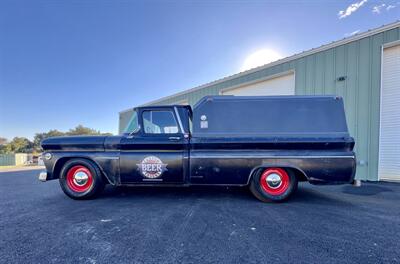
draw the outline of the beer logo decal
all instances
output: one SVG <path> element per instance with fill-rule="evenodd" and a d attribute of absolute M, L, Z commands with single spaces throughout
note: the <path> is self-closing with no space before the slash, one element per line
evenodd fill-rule
<path fill-rule="evenodd" d="M 167 171 L 167 168 L 166 168 L 168 164 L 164 164 L 158 157 L 154 156 L 149 156 L 145 158 L 144 158 L 140 164 L 137 164 L 139 172 L 140 171 L 144 177 L 152 179 L 156 178 L 160 176 L 161 176 L 164 171 Z"/>

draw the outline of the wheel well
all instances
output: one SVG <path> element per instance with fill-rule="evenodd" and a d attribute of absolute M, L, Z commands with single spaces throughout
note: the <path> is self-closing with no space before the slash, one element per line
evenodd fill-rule
<path fill-rule="evenodd" d="M 55 179 L 60 178 L 60 174 L 61 170 L 65 163 L 69 160 L 74 159 L 74 157 L 66 157 L 58 159 L 54 167 L 53 174 L 53 178 Z"/>
<path fill-rule="evenodd" d="M 308 181 L 307 177 L 304 172 L 297 168 L 285 166 L 265 166 L 261 167 L 257 168 L 259 169 L 255 169 L 251 175 L 251 177 L 252 177 L 258 173 L 259 173 L 266 169 L 266 168 L 270 168 L 275 167 L 284 169 L 293 172 L 296 177 L 300 183 L 300 181 Z"/>
<path fill-rule="evenodd" d="M 60 177 L 60 173 L 65 163 L 70 160 L 75 159 L 81 159 L 89 161 L 93 163 L 98 167 L 99 167 L 98 164 L 92 160 L 88 158 L 84 157 L 62 157 L 64 158 L 60 158 L 56 163 L 53 172 L 53 177 L 54 179 L 58 179 Z M 101 169 L 99 168 L 100 169 L 101 175 L 106 182 L 108 182 L 108 180 L 105 176 Z"/>
<path fill-rule="evenodd" d="M 285 167 L 283 168 L 289 170 L 293 172 L 297 178 L 299 182 L 302 181 L 308 181 L 308 180 L 304 172 L 296 168 L 289 167 Z"/>

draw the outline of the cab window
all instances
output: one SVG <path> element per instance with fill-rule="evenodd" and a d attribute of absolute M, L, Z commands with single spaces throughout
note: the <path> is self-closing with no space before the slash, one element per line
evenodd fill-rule
<path fill-rule="evenodd" d="M 144 132 L 148 134 L 175 134 L 179 132 L 178 125 L 176 120 L 172 111 L 158 110 L 154 110 L 150 111 L 146 110 L 147 111 L 143 111 L 143 120 Z"/>

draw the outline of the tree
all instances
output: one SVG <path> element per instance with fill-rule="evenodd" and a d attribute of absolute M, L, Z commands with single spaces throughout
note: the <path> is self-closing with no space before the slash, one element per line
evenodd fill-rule
<path fill-rule="evenodd" d="M 0 137 L 0 145 L 5 145 L 6 144 L 8 140 L 6 138 Z"/>
<path fill-rule="evenodd" d="M 33 143 L 33 147 L 35 152 L 41 152 L 42 150 L 40 145 L 42 140 L 43 140 L 50 137 L 63 136 L 65 135 L 65 133 L 54 129 L 47 132 L 40 133 L 36 133 L 34 137 Z"/>
<path fill-rule="evenodd" d="M 6 144 L 6 152 L 9 153 L 25 153 L 32 152 L 33 147 L 33 143 L 26 138 L 22 137 L 14 137 L 12 141 L 10 143 Z"/>
<path fill-rule="evenodd" d="M 78 125 L 78 126 L 66 132 L 59 131 L 55 129 L 51 130 L 47 132 L 37 133 L 35 134 L 33 142 L 29 141 L 27 138 L 21 137 L 15 137 L 12 141 L 7 143 L 7 139 L 0 137 L 0 154 L 16 153 L 21 152 L 27 153 L 38 152 L 42 152 L 41 145 L 40 145 L 43 140 L 50 137 L 62 136 L 85 135 L 113 135 L 110 133 L 101 133 L 100 131 L 86 127 L 82 125 Z"/>
<path fill-rule="evenodd" d="M 8 143 L 9 144 L 0 145 L 0 154 L 7 154 L 12 153 L 11 145 Z"/>
<path fill-rule="evenodd" d="M 65 134 L 70 136 L 77 135 L 101 135 L 100 131 L 86 127 L 82 126 L 83 125 L 79 125 L 73 129 L 71 129 Z"/>

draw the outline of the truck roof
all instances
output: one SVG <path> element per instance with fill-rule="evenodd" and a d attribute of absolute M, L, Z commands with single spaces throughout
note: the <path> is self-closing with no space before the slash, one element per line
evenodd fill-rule
<path fill-rule="evenodd" d="M 136 109 L 141 109 L 154 108 L 158 109 L 156 108 L 167 108 L 165 107 L 169 108 L 171 107 L 186 108 L 190 108 L 191 110 L 191 106 L 189 105 L 180 105 L 174 104 L 172 105 L 158 105 L 140 106 L 133 108 Z"/>
<path fill-rule="evenodd" d="M 252 101 L 256 100 L 281 99 L 293 99 L 297 100 L 306 99 L 324 99 L 322 98 L 337 99 L 339 100 L 343 98 L 342 97 L 334 95 L 284 95 L 262 96 L 245 96 L 225 95 L 210 95 L 202 97 L 193 107 L 194 108 L 203 103 L 205 101 L 211 101 L 216 100 L 220 101 L 245 100 Z"/>

